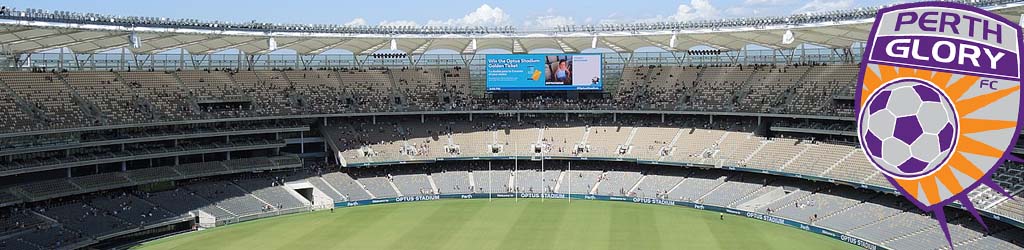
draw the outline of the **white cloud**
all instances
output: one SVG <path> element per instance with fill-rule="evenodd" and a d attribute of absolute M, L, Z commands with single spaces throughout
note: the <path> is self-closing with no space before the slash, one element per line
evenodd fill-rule
<path fill-rule="evenodd" d="M 685 0 L 671 12 L 644 18 L 628 17 L 615 12 L 603 17 L 586 17 L 576 16 L 549 9 L 541 15 L 516 18 L 523 27 L 532 28 L 550 28 L 564 25 L 585 24 L 609 24 L 667 22 L 683 22 L 701 20 L 709 20 L 734 17 L 774 16 L 852 8 L 859 4 L 853 0 L 743 0 L 727 5 L 715 6 L 711 0 Z M 513 19 L 504 9 L 487 4 L 483 4 L 461 17 L 454 18 L 429 20 L 422 24 L 423 20 L 416 21 L 408 20 L 381 20 L 378 25 L 395 26 L 497 26 L 514 25 Z M 344 25 L 371 25 L 367 20 L 361 17 L 356 17 Z"/>
<path fill-rule="evenodd" d="M 510 23 L 511 17 L 500 8 L 491 6 L 487 4 L 483 4 L 474 11 L 469 13 L 462 18 L 443 20 L 431 20 L 427 22 L 427 26 L 498 26 L 507 25 Z"/>
<path fill-rule="evenodd" d="M 536 28 L 551 28 L 561 26 L 577 24 L 576 23 L 575 19 L 572 17 L 556 15 L 557 12 L 553 9 L 548 9 L 546 15 L 538 16 L 530 20 L 525 21 L 524 24 L 525 27 Z"/>
<path fill-rule="evenodd" d="M 690 5 L 680 4 L 675 15 L 669 17 L 676 21 L 686 21 L 715 18 L 719 16 L 719 10 L 715 7 L 707 0 L 691 0 Z"/>
<path fill-rule="evenodd" d="M 601 19 L 597 21 L 598 26 L 599 25 L 606 24 L 619 24 L 626 23 L 624 20 L 618 19 L 604 18 L 606 19 Z"/>
<path fill-rule="evenodd" d="M 344 25 L 349 26 L 363 26 L 367 25 L 367 21 L 364 18 L 358 17 L 350 21 L 344 24 Z"/>
<path fill-rule="evenodd" d="M 732 6 L 723 11 L 725 16 L 732 17 L 748 17 L 761 16 L 766 14 L 771 15 L 784 15 L 788 12 L 799 7 L 801 3 L 801 0 L 744 0 L 741 4 Z"/>
<path fill-rule="evenodd" d="M 379 25 L 384 26 L 419 26 L 415 21 L 405 20 L 398 20 L 392 21 L 384 20 L 379 23 Z"/>
<path fill-rule="evenodd" d="M 758 9 L 752 8 L 745 6 L 742 6 L 738 7 L 734 7 L 728 8 L 723 11 L 724 14 L 728 16 L 756 16 L 761 14 L 762 12 Z"/>
<path fill-rule="evenodd" d="M 596 22 L 599 24 L 618 24 L 626 22 L 621 16 L 619 13 L 613 12 L 606 17 L 601 19 Z"/>
<path fill-rule="evenodd" d="M 747 6 L 769 6 L 786 5 L 790 5 L 795 4 L 799 2 L 798 0 L 745 0 L 742 5 Z"/>
<path fill-rule="evenodd" d="M 445 20 L 430 20 L 426 22 L 425 26 L 498 26 L 510 24 L 511 17 L 500 8 L 495 7 L 485 4 L 473 11 L 460 18 L 456 18 Z M 378 24 L 382 26 L 421 26 L 418 22 L 410 20 L 381 20 Z M 363 19 L 357 18 L 349 23 L 367 22 Z"/>
<path fill-rule="evenodd" d="M 854 1 L 852 0 L 812 0 L 801 7 L 796 9 L 793 13 L 799 13 L 818 12 L 830 10 L 847 9 L 852 8 Z"/>
<path fill-rule="evenodd" d="M 532 21 L 526 21 L 525 24 L 526 27 L 534 27 L 551 28 L 555 27 L 568 25 L 572 25 L 576 23 L 573 17 L 559 16 L 541 16 L 536 18 Z"/>
<path fill-rule="evenodd" d="M 676 12 L 672 15 L 668 16 L 663 16 L 659 15 L 651 18 L 647 18 L 636 20 L 639 22 L 683 22 L 697 20 L 702 20 L 720 18 L 721 11 L 707 0 L 691 0 L 689 4 L 681 4 L 676 8 Z M 608 19 L 610 20 L 602 20 L 601 23 L 619 23 L 621 20 Z"/>

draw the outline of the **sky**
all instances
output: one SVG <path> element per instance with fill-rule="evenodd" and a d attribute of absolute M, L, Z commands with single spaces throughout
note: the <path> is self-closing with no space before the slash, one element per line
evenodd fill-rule
<path fill-rule="evenodd" d="M 514 26 L 522 28 L 548 28 L 562 25 L 616 23 L 689 21 L 743 17 L 782 16 L 798 13 L 815 12 L 888 4 L 893 1 L 871 0 L 686 0 L 678 1 L 656 0 L 635 4 L 624 4 L 638 1 L 593 0 L 585 1 L 521 0 L 517 1 L 435 0 L 347 1 L 313 0 L 274 1 L 266 0 L 179 0 L 175 1 L 133 0 L 7 0 L 3 5 L 20 9 L 30 8 L 131 16 L 189 18 L 207 21 L 260 22 L 301 24 L 397 25 L 494 26 Z"/>

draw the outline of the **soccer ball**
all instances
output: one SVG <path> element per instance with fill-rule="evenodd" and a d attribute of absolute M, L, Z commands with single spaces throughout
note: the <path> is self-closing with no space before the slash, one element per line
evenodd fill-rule
<path fill-rule="evenodd" d="M 956 112 L 949 98 L 941 91 L 929 83 L 914 79 L 902 79 L 885 85 L 874 93 L 862 108 L 859 120 L 861 143 L 872 162 L 889 177 L 910 178 L 923 176 L 933 171 L 946 162 L 955 144 L 958 127 Z"/>

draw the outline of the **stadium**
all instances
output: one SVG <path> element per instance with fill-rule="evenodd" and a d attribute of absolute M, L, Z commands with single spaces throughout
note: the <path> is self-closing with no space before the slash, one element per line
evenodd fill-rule
<path fill-rule="evenodd" d="M 1024 249 L 1024 165 L 1008 161 L 991 176 L 1011 197 L 983 185 L 967 195 L 981 214 L 982 225 L 961 202 L 944 207 L 951 239 L 948 243 L 935 219 L 906 200 L 873 165 L 859 142 L 855 105 L 862 55 L 879 6 L 782 16 L 677 22 L 569 25 L 540 29 L 511 26 L 393 26 L 285 24 L 109 15 L 3 6 L 0 15 L 0 249 L 774 249 Z M 1005 0 L 954 1 L 976 6 L 1018 23 L 1024 13 L 1024 2 Z M 1024 145 L 1017 144 L 1011 153 L 1024 156 Z"/>

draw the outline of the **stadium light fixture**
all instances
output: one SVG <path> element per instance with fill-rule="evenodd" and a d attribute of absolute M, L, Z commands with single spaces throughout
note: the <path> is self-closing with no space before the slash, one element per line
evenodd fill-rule
<path fill-rule="evenodd" d="M 673 33 L 671 37 L 669 42 L 669 46 L 670 48 L 674 48 L 676 47 L 677 35 L 676 33 Z"/>
<path fill-rule="evenodd" d="M 277 31 L 298 31 L 342 33 L 377 34 L 381 33 L 392 34 L 486 34 L 490 33 L 513 34 L 517 32 L 515 27 L 509 26 L 491 27 L 467 26 L 449 27 L 427 26 L 348 26 L 313 24 L 286 24 L 262 23 L 254 21 L 245 22 L 204 21 L 193 19 L 176 19 L 157 17 L 120 16 L 35 9 L 17 10 L 11 9 L 0 14 L 0 16 L 17 17 L 24 17 L 36 19 L 56 19 L 61 22 L 80 20 L 90 22 L 103 22 L 121 25 L 165 25 L 207 29 L 240 29 L 272 32 Z M 796 25 L 817 22 L 835 22 L 845 20 L 871 18 L 877 10 L 886 5 L 854 9 L 834 10 L 811 13 L 804 13 L 781 17 L 742 18 L 734 19 L 691 21 L 683 22 L 664 22 L 613 24 L 566 25 L 542 31 L 563 32 L 586 31 L 591 32 L 616 31 L 627 31 L 635 33 L 645 30 L 656 30 L 707 29 L 716 30 L 735 27 L 751 27 L 762 29 L 772 25 Z M 956 2 L 982 7 L 1017 2 L 1013 0 L 957 0 Z"/>
<path fill-rule="evenodd" d="M 129 38 L 129 42 L 131 47 L 137 49 L 141 47 L 141 41 L 137 33 L 133 31 L 132 33 L 131 31 Z"/>

